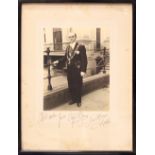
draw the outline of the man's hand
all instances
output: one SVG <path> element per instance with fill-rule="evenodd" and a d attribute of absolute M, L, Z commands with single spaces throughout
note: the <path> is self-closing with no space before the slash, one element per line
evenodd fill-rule
<path fill-rule="evenodd" d="M 85 72 L 82 72 L 80 74 L 83 78 L 85 74 Z"/>
<path fill-rule="evenodd" d="M 54 67 L 55 66 L 60 62 L 57 60 L 53 62 Z"/>

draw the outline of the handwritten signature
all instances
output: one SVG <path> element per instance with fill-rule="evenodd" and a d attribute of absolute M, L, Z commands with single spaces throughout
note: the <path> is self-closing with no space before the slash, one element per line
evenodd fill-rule
<path fill-rule="evenodd" d="M 40 123 L 45 122 L 52 123 L 59 128 L 68 126 L 74 128 L 78 127 L 91 128 L 89 129 L 101 128 L 103 127 L 110 122 L 108 113 L 101 113 L 103 112 L 96 113 L 92 113 L 76 112 L 77 113 L 73 112 L 65 113 L 59 112 L 61 113 L 41 113 L 40 116 Z"/>

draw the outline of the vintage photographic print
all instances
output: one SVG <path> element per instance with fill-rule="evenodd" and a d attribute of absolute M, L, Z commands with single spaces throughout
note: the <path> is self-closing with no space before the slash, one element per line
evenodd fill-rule
<path fill-rule="evenodd" d="M 133 151 L 133 140 L 132 81 L 132 11 L 132 4 L 101 3 L 101 4 L 94 3 L 23 3 L 21 7 L 21 100 L 21 151 L 51 151 L 56 151 L 60 152 L 67 151 Z"/>
<path fill-rule="evenodd" d="M 101 28 L 92 28 L 90 27 L 81 29 L 83 27 L 75 28 L 54 28 L 49 27 L 43 28 L 44 46 L 45 50 L 43 54 L 44 58 L 44 110 L 77 110 L 92 111 L 96 110 L 107 111 L 109 107 L 109 71 L 110 67 L 109 54 L 109 35 L 107 30 L 105 27 Z"/>

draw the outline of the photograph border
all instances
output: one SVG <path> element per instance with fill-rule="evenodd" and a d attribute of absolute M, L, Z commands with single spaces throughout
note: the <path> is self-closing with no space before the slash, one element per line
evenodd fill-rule
<path fill-rule="evenodd" d="M 113 155 L 135 155 L 136 153 L 136 0 L 87 0 L 89 1 L 83 0 L 18 0 L 18 154 L 21 155 L 62 155 L 66 154 L 71 155 L 75 155 L 79 154 L 80 155 Z M 21 107 L 22 102 L 21 101 L 21 92 L 22 88 L 21 79 L 21 75 L 22 69 L 21 71 L 22 66 L 21 55 L 22 55 L 21 48 L 21 35 L 22 35 L 21 31 L 22 27 L 21 23 L 22 19 L 22 5 L 26 3 L 74 3 L 72 4 L 81 3 L 88 3 L 92 4 L 95 3 L 104 3 L 127 4 L 132 4 L 132 145 L 133 150 L 131 151 L 75 151 L 69 151 L 71 152 L 63 151 L 53 151 L 49 152 L 43 151 L 23 151 L 22 148 L 22 140 L 21 142 L 22 137 L 22 133 L 21 126 L 22 122 Z"/>

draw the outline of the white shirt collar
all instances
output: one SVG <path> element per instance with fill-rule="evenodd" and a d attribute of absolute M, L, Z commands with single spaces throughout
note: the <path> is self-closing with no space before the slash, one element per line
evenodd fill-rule
<path fill-rule="evenodd" d="M 74 43 L 70 43 L 70 45 L 72 48 L 73 49 L 74 49 L 76 42 L 72 42 Z"/>

